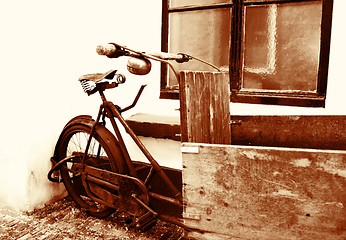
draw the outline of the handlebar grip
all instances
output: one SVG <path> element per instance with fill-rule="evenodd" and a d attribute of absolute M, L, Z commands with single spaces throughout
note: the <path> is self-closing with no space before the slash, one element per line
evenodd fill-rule
<path fill-rule="evenodd" d="M 99 45 L 96 47 L 96 51 L 99 55 L 110 56 L 114 55 L 116 53 L 117 49 L 115 45 L 111 44 L 105 44 L 103 45 Z"/>
<path fill-rule="evenodd" d="M 184 56 L 181 54 L 177 54 L 162 52 L 156 52 L 154 53 L 148 53 L 151 55 L 155 57 L 159 58 L 163 60 L 178 60 L 178 61 L 183 59 Z"/>
<path fill-rule="evenodd" d="M 148 53 L 136 51 L 129 48 L 118 45 L 114 43 L 110 43 L 106 44 L 102 44 L 96 47 L 96 51 L 99 55 L 103 55 L 108 57 L 111 58 L 115 58 L 126 55 L 126 56 L 149 57 L 147 58 L 153 57 L 158 58 L 162 60 L 174 60 L 180 63 L 186 62 L 190 60 L 192 58 L 188 55 L 179 53 L 179 54 L 168 53 L 164 52 Z"/>

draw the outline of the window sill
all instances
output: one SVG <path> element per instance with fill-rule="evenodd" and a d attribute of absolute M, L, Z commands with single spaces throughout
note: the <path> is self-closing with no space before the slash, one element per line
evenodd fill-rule
<path fill-rule="evenodd" d="M 290 95 L 292 96 L 281 94 L 260 94 L 245 92 L 241 92 L 233 91 L 231 94 L 231 102 L 247 103 L 256 104 L 279 105 L 285 106 L 308 107 L 325 107 L 325 96 L 309 95 Z"/>

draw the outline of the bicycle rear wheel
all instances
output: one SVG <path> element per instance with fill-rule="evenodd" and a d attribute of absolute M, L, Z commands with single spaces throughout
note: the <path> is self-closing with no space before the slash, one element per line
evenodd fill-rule
<path fill-rule="evenodd" d="M 57 144 L 55 156 L 58 161 L 60 161 L 65 158 L 72 156 L 69 161 L 63 164 L 60 170 L 61 177 L 66 188 L 70 196 L 79 207 L 86 210 L 90 215 L 101 218 L 111 215 L 116 210 L 112 208 L 95 201 L 90 198 L 86 191 L 81 178 L 81 173 L 80 164 L 86 149 L 87 143 L 90 136 L 91 128 L 94 120 L 81 117 L 77 117 L 70 122 L 64 129 Z M 86 164 L 94 167 L 119 173 L 123 173 L 125 168 L 123 156 L 118 146 L 118 143 L 115 137 L 104 126 L 97 126 L 93 134 L 85 163 Z M 89 192 L 92 188 L 92 183 L 89 187 Z"/>

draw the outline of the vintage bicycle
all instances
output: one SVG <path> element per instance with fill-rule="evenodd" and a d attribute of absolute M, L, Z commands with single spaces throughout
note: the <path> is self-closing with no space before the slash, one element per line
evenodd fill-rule
<path fill-rule="evenodd" d="M 63 182 L 67 191 L 77 206 L 93 216 L 101 218 L 109 216 L 115 211 L 124 211 L 133 216 L 135 226 L 143 230 L 147 229 L 154 225 L 158 218 L 187 228 L 183 223 L 182 175 L 180 170 L 160 166 L 148 150 L 129 126 L 124 118 L 122 113 L 134 107 L 138 101 L 146 85 L 141 86 L 132 104 L 123 108 L 106 99 L 105 90 L 114 88 L 126 82 L 126 77 L 115 70 L 111 70 L 107 72 L 83 75 L 78 79 L 88 96 L 98 92 L 102 101 L 96 119 L 86 115 L 76 116 L 67 123 L 61 133 L 55 147 L 54 154 L 51 159 L 53 165 L 48 174 L 48 179 L 53 182 Z M 128 57 L 127 68 L 129 72 L 139 75 L 144 75 L 149 73 L 151 69 L 151 60 L 162 62 L 170 66 L 175 76 L 179 79 L 179 75 L 169 61 L 174 60 L 179 63 L 196 60 L 215 68 L 218 67 L 187 54 L 155 53 L 146 53 L 131 49 L 125 46 L 114 43 L 97 46 L 97 53 L 111 58 Z M 131 137 L 147 159 L 149 163 L 135 161 L 131 159 L 118 124 L 122 125 L 125 130 Z M 113 132 L 107 128 L 106 122 L 110 122 Z"/>

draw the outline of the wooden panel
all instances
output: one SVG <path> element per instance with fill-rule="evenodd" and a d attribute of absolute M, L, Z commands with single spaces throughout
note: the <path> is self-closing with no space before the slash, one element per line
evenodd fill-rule
<path fill-rule="evenodd" d="M 232 138 L 232 144 L 237 145 L 269 146 L 278 147 L 287 147 L 304 148 L 323 149 L 346 150 L 346 116 L 231 116 L 233 123 L 231 128 Z"/>
<path fill-rule="evenodd" d="M 346 116 L 320 116 L 316 115 L 308 116 L 243 116 L 232 115 L 231 119 L 233 123 L 231 126 L 231 141 L 233 145 L 285 147 L 322 149 L 339 150 L 346 150 Z M 140 120 L 134 117 L 126 120 L 131 127 L 138 135 L 143 136 L 159 138 L 167 138 L 180 141 L 180 130 L 179 115 L 175 118 L 163 121 L 159 120 L 154 116 L 148 115 L 145 120 Z"/>
<path fill-rule="evenodd" d="M 230 119 L 229 104 L 230 96 L 229 77 L 228 73 L 215 72 L 189 72 L 185 71 L 180 73 L 180 101 L 181 121 L 182 141 L 188 142 L 213 143 L 230 144 L 231 140 L 230 129 Z"/>
<path fill-rule="evenodd" d="M 182 149 L 183 155 L 183 194 L 185 203 L 184 218 L 186 224 L 207 231 L 203 234 L 198 232 L 188 232 L 187 236 L 199 239 L 227 239 L 231 238 L 260 239 L 346 239 L 346 151 L 327 151 L 307 149 L 253 147 L 238 146 L 183 143 Z"/>

